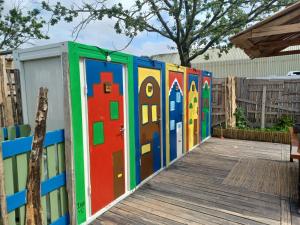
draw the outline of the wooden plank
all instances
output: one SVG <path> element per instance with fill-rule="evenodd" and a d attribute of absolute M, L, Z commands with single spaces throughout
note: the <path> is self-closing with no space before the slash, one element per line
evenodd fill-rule
<path fill-rule="evenodd" d="M 17 124 L 23 124 L 23 120 L 22 107 L 22 102 L 21 89 L 20 74 L 18 69 L 15 69 L 14 72 L 15 87 L 16 97 L 17 116 L 18 119 Z"/>
<path fill-rule="evenodd" d="M 265 113 L 266 109 L 265 111 L 266 103 L 266 97 L 267 87 L 265 84 L 263 87 L 262 101 L 262 105 L 261 109 L 262 107 L 261 116 L 261 129 L 264 129 L 265 127 Z"/>
<path fill-rule="evenodd" d="M 2 144 L 1 142 L 0 145 L 0 207 L 1 211 L 0 215 L 1 217 L 1 221 L 3 225 L 9 225 L 9 222 L 7 212 L 6 196 L 5 185 L 5 181 L 4 164 L 2 154 Z M 3 132 L 0 138 L 0 140 L 2 143 L 3 140 Z"/>
<path fill-rule="evenodd" d="M 265 106 L 271 108 L 285 110 L 283 111 L 298 112 L 299 114 L 300 110 L 296 109 L 290 108 L 287 107 L 287 108 L 280 106 L 270 104 L 266 104 Z M 242 102 L 253 104 L 255 105 L 256 104 L 260 104 L 258 105 L 262 104 L 255 101 L 252 101 L 247 99 L 239 98 L 237 98 L 237 101 Z"/>
<path fill-rule="evenodd" d="M 290 208 L 290 204 L 288 200 L 281 200 L 281 225 L 292 225 L 292 221 Z"/>
<path fill-rule="evenodd" d="M 49 179 L 57 175 L 58 173 L 57 166 L 57 147 L 56 145 L 52 145 L 47 148 L 47 157 L 48 173 L 48 177 Z M 58 219 L 60 215 L 59 193 L 58 189 L 53 191 L 49 194 L 50 197 L 50 214 L 51 222 L 53 222 Z"/>
<path fill-rule="evenodd" d="M 268 27 L 253 29 L 252 32 L 252 38 L 262 37 L 275 35 L 288 34 L 293 33 L 300 32 L 300 23 L 294 23 L 296 24 L 280 25 L 276 25 Z M 284 41 L 285 40 L 281 41 L 284 42 Z"/>
<path fill-rule="evenodd" d="M 162 172 L 146 183 L 130 196 L 114 207 L 110 209 L 108 214 L 106 213 L 98 218 L 98 222 L 108 221 L 117 223 L 152 224 L 171 224 L 175 223 L 195 224 L 283 224 L 291 218 L 289 215 L 289 201 L 283 202 L 282 196 L 258 191 L 252 191 L 249 186 L 242 188 L 230 185 L 224 184 L 224 180 L 228 177 L 230 172 L 235 168 L 236 164 L 244 158 L 251 160 L 263 159 L 274 163 L 289 159 L 285 156 L 289 151 L 288 145 L 232 140 L 210 139 L 192 152 L 191 152 L 170 166 L 167 170 Z M 270 179 L 266 179 L 262 180 L 256 179 L 256 174 L 252 174 L 252 170 L 248 165 L 240 164 L 243 168 L 239 171 L 246 172 L 250 168 L 250 171 L 245 175 L 254 178 L 253 184 L 271 187 L 272 183 Z M 288 178 L 285 182 L 281 182 L 287 186 L 294 185 Z M 288 169 L 284 169 L 282 176 L 288 177 Z M 276 174 L 276 170 L 269 169 Z M 282 168 L 285 168 L 285 161 Z M 261 170 L 262 174 L 266 170 Z M 287 189 L 283 185 L 282 189 Z M 115 215 L 117 219 L 113 219 Z"/>
<path fill-rule="evenodd" d="M 64 143 L 60 143 L 57 145 L 58 157 L 58 170 L 59 174 L 65 171 L 65 152 Z M 60 203 L 61 209 L 60 216 L 64 215 L 68 210 L 68 204 L 66 188 L 65 186 L 63 187 L 61 187 L 59 191 L 60 193 Z"/>
<path fill-rule="evenodd" d="M 17 173 L 16 170 L 16 161 L 15 157 L 11 157 L 4 160 L 4 177 L 9 178 L 11 179 L 5 179 L 5 184 L 6 196 L 11 195 L 15 193 L 15 189 L 17 185 L 16 178 Z M 16 130 L 14 126 L 12 126 L 7 128 L 8 136 L 8 140 L 14 140 L 16 137 Z M 16 213 L 17 212 L 13 211 L 8 214 L 9 224 L 14 225 L 16 224 Z"/>
<path fill-rule="evenodd" d="M 24 190 L 26 187 L 27 176 L 28 166 L 28 155 L 26 152 L 25 154 L 21 154 L 16 156 L 17 168 L 18 191 Z M 25 206 L 21 206 L 23 207 L 19 208 L 19 213 L 20 225 L 24 225 L 25 223 Z"/>
<path fill-rule="evenodd" d="M 4 56 L 1 56 L 0 59 L 0 88 L 2 96 L 3 106 L 5 118 L 5 124 L 4 124 L 6 127 L 14 124 L 12 109 L 10 102 L 9 103 L 7 95 L 8 97 L 7 82 L 6 65 L 6 61 Z"/>
<path fill-rule="evenodd" d="M 43 223 L 44 225 L 48 224 L 47 222 L 48 214 L 48 210 L 49 212 L 47 205 L 47 198 L 48 196 L 46 195 L 41 197 L 42 213 L 42 217 Z M 46 180 L 47 178 L 47 172 L 46 163 L 45 163 L 47 159 L 46 154 L 47 154 L 46 149 L 43 149 L 43 155 L 41 163 L 41 180 L 42 182 Z"/>

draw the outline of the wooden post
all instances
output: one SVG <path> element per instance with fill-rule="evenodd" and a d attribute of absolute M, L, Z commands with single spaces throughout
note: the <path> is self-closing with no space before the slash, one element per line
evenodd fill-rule
<path fill-rule="evenodd" d="M 43 225 L 42 216 L 41 195 L 40 191 L 41 175 L 41 164 L 43 149 L 43 144 L 45 136 L 46 130 L 46 121 L 48 109 L 48 100 L 47 96 L 48 90 L 47 88 L 40 88 L 38 106 L 36 117 L 36 124 L 32 146 L 32 150 L 30 154 L 29 164 L 29 168 L 27 182 L 27 193 L 26 216 L 26 225 Z"/>
<path fill-rule="evenodd" d="M 233 76 L 228 76 L 225 81 L 225 99 L 226 105 L 225 110 L 226 128 L 230 127 L 231 128 L 235 127 L 236 125 L 235 117 L 234 114 L 236 110 L 236 92 L 235 85 L 236 87 L 235 81 L 235 77 Z"/>
<path fill-rule="evenodd" d="M 4 126 L 10 126 L 14 124 L 13 116 L 12 112 L 12 108 L 10 103 L 8 100 L 8 92 L 7 81 L 6 64 L 6 60 L 4 56 L 1 56 L 0 59 L 0 89 L 2 97 L 2 103 L 3 103 L 5 123 Z"/>
<path fill-rule="evenodd" d="M 266 94 L 267 86 L 265 85 L 263 86 L 262 99 L 262 104 L 261 119 L 261 129 L 264 129 L 265 127 L 265 115 L 266 99 Z"/>
<path fill-rule="evenodd" d="M 16 95 L 16 103 L 17 113 L 18 123 L 16 124 L 23 124 L 23 120 L 22 103 L 21 88 L 20 77 L 20 73 L 18 69 L 15 69 L 14 72 L 15 89 Z"/>
<path fill-rule="evenodd" d="M 0 178 L 0 201 L 1 219 L 0 224 L 5 225 L 9 225 L 8 220 L 7 206 L 6 201 L 6 197 L 4 179 L 4 169 L 2 153 L 2 144 L 0 143 Z"/>

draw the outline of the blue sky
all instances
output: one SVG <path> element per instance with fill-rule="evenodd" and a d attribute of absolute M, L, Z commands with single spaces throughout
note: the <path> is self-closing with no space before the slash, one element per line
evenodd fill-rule
<path fill-rule="evenodd" d="M 97 46 L 114 50 L 123 48 L 127 44 L 129 40 L 126 36 L 118 34 L 114 31 L 114 21 L 110 19 L 104 19 L 104 20 L 91 23 L 81 32 L 76 41 L 87 44 Z M 157 35 L 159 34 L 143 32 L 136 37 L 128 48 L 123 51 L 137 55 L 151 56 L 151 55 L 169 52 L 174 52 L 174 50 L 170 50 L 168 46 L 174 46 L 172 42 L 167 39 Z M 72 31 L 77 22 L 72 23 L 60 22 L 58 25 L 50 26 L 48 32 L 49 40 L 42 40 L 32 41 L 32 45 L 41 45 L 63 41 L 74 40 L 72 36 Z M 5 3 L 5 8 L 9 8 L 17 4 L 21 4 L 24 10 L 39 6 L 42 0 L 6 0 Z M 133 0 L 127 0 L 121 2 L 126 5 L 129 6 Z M 59 1 L 65 4 L 70 4 L 71 1 L 65 0 L 61 0 Z M 50 4 L 55 4 L 56 0 L 49 0 Z M 89 2 L 93 0 L 85 0 Z M 27 45 L 23 47 L 31 46 L 27 44 Z"/>

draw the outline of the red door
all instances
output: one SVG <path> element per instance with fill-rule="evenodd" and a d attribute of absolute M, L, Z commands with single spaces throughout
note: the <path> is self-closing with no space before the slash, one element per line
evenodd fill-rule
<path fill-rule="evenodd" d="M 85 60 L 86 70 L 87 94 L 89 146 L 90 169 L 91 209 L 93 214 L 97 212 L 101 209 L 120 196 L 125 193 L 125 180 L 124 157 L 124 126 L 123 93 L 123 66 L 119 64 L 110 63 L 93 60 Z"/>

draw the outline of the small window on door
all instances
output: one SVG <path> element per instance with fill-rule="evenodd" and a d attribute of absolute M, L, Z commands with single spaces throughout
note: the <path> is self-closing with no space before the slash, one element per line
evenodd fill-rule
<path fill-rule="evenodd" d="M 170 101 L 170 111 L 175 111 L 175 101 Z"/>
<path fill-rule="evenodd" d="M 100 122 L 95 122 L 93 125 L 93 144 L 96 145 L 103 144 L 104 142 L 104 125 L 102 121 L 98 121 Z"/>
<path fill-rule="evenodd" d="M 158 118 L 156 117 L 158 117 L 157 114 L 157 105 L 152 105 L 151 108 L 152 118 L 152 122 L 156 122 Z"/>
<path fill-rule="evenodd" d="M 110 116 L 111 120 L 118 120 L 119 118 L 119 102 L 115 101 L 111 101 L 110 104 Z"/>
<path fill-rule="evenodd" d="M 180 92 L 176 92 L 176 102 L 179 103 L 181 102 L 181 93 Z"/>
<path fill-rule="evenodd" d="M 142 105 L 142 124 L 145 124 L 149 122 L 149 116 L 148 113 L 149 115 L 148 110 L 148 105 Z"/>

